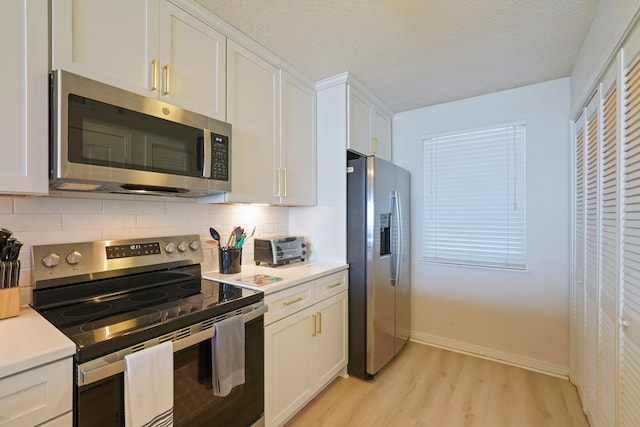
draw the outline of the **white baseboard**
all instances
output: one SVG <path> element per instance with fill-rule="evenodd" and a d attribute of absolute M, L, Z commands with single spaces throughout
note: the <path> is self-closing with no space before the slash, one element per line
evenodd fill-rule
<path fill-rule="evenodd" d="M 559 365 L 528 357 L 499 351 L 489 348 L 464 342 L 432 335 L 418 332 L 412 331 L 410 340 L 415 342 L 456 352 L 478 357 L 497 362 L 565 379 L 569 379 L 569 370 L 568 366 Z"/>

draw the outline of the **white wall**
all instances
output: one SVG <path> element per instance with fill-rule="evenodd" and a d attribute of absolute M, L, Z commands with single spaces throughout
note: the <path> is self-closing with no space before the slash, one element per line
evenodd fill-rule
<path fill-rule="evenodd" d="M 22 269 L 20 278 L 21 304 L 31 303 L 31 245 L 144 237 L 156 237 L 187 234 L 199 234 L 203 243 L 205 259 L 202 266 L 203 271 L 218 270 L 218 259 L 216 247 L 205 242 L 210 239 L 209 227 L 214 226 L 225 239 L 229 235 L 234 226 L 243 226 L 249 231 L 256 225 L 255 237 L 288 233 L 288 208 L 238 205 L 196 204 L 194 200 L 159 197 L 142 198 L 130 196 L 121 196 L 113 199 L 60 197 L 14 198 L 0 198 L 0 226 L 12 230 L 16 238 L 24 243 L 20 256 Z M 243 247 L 243 264 L 253 263 L 253 239 L 249 239 Z"/>
<path fill-rule="evenodd" d="M 570 188 L 569 125 L 570 95 L 569 78 L 529 86 L 401 113 L 395 116 L 393 124 L 393 161 L 411 172 L 412 231 L 412 339 L 485 356 L 563 376 L 568 375 L 569 339 L 569 296 Z M 430 134 L 504 123 L 524 119 L 527 125 L 527 272 L 511 272 L 487 269 L 432 265 L 421 262 L 422 227 L 423 138 Z"/>
<path fill-rule="evenodd" d="M 289 226 L 292 234 L 305 236 L 309 245 L 309 259 L 314 262 L 319 260 L 341 263 L 346 263 L 346 149 L 347 128 L 346 119 L 346 85 L 344 83 L 318 91 L 317 96 L 317 186 L 318 201 L 317 206 L 311 207 L 290 208 Z"/>

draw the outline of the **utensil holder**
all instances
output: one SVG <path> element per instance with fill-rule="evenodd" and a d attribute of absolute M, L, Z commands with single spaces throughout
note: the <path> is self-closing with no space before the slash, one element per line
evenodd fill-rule
<path fill-rule="evenodd" d="M 20 311 L 20 287 L 13 287 L 15 288 L 3 289 L 0 290 L 0 319 L 18 316 Z"/>
<path fill-rule="evenodd" d="M 19 285 L 20 265 L 20 261 L 2 261 L 0 264 L 0 319 L 17 316 L 20 311 L 20 290 Z"/>
<path fill-rule="evenodd" d="M 220 247 L 218 251 L 219 257 L 219 273 L 226 274 L 239 273 L 241 272 L 242 254 L 242 248 L 228 247 Z"/>

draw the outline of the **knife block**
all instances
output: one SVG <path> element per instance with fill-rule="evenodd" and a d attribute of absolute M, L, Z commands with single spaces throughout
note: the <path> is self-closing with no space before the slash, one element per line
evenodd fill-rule
<path fill-rule="evenodd" d="M 0 289 L 0 319 L 11 317 L 18 316 L 20 309 L 20 287 L 13 287 L 6 289 Z"/>

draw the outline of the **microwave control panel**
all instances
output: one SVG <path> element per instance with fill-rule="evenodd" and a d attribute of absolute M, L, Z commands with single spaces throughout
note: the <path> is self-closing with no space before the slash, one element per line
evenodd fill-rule
<path fill-rule="evenodd" d="M 213 133 L 211 135 L 212 157 L 211 179 L 222 181 L 229 181 L 229 165 L 230 161 L 229 150 L 229 140 L 227 136 L 220 135 Z"/>

